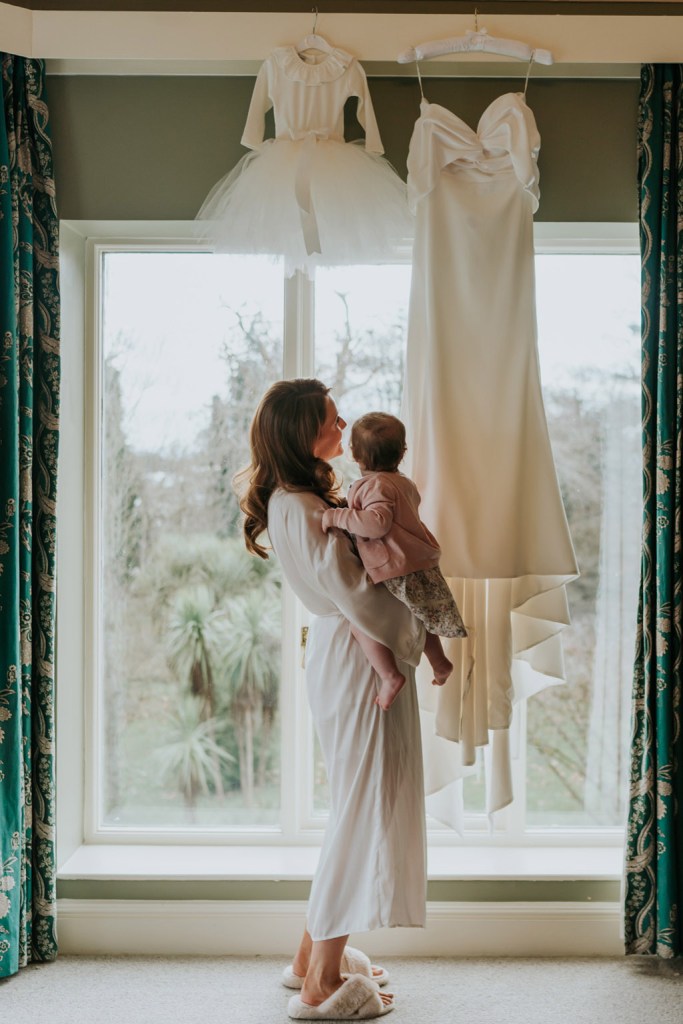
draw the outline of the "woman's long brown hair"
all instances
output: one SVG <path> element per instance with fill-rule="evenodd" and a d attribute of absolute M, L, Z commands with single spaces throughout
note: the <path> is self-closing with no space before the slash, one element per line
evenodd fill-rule
<path fill-rule="evenodd" d="M 251 464 L 234 477 L 233 483 L 240 498 L 240 506 L 245 515 L 243 530 L 247 549 L 263 558 L 268 558 L 267 549 L 257 541 L 267 527 L 267 510 L 269 499 L 276 488 L 315 493 L 333 505 L 338 504 L 337 485 L 332 465 L 313 455 L 313 448 L 327 416 L 328 407 L 326 400 L 329 389 L 315 378 L 278 381 L 265 393 L 255 413 L 250 430 Z"/>

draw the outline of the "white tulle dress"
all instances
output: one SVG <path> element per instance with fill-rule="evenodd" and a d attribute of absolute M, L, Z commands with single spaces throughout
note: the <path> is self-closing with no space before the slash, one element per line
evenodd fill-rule
<path fill-rule="evenodd" d="M 291 276 L 298 268 L 310 274 L 316 265 L 358 264 L 385 261 L 399 245 L 412 237 L 412 219 L 407 206 L 404 183 L 382 155 L 383 149 L 363 69 L 355 58 L 337 47 L 310 64 L 291 45 L 274 49 L 259 70 L 241 143 L 251 150 L 210 192 L 196 218 L 202 222 L 201 233 L 218 251 L 242 253 L 267 253 L 284 257 L 286 273 Z M 365 130 L 365 142 L 344 141 L 344 104 L 349 97 L 358 97 L 357 118 Z M 274 108 L 275 138 L 264 141 L 265 113 Z"/>

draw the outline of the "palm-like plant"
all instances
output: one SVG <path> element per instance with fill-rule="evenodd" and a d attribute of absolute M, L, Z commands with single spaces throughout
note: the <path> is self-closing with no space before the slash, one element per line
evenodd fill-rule
<path fill-rule="evenodd" d="M 188 538 L 168 534 L 159 545 L 138 582 L 139 591 L 153 598 L 153 613 L 157 623 L 164 621 L 177 592 L 191 587 L 206 586 L 212 591 L 216 607 L 225 600 L 244 593 L 257 586 L 273 591 L 280 587 L 280 572 L 278 563 L 272 558 L 267 561 L 255 558 L 249 554 L 240 538 L 221 539 L 213 535 L 196 535 Z"/>
<path fill-rule="evenodd" d="M 259 781 L 265 780 L 265 767 L 275 715 L 279 687 L 280 639 L 279 604 L 261 590 L 253 590 L 229 602 L 227 609 L 228 632 L 221 662 L 221 669 L 229 689 L 231 709 L 236 728 L 240 765 L 240 778 L 246 806 L 252 806 L 254 795 L 254 736 L 256 717 L 259 711 L 263 710 L 261 745 L 259 757 Z"/>
<path fill-rule="evenodd" d="M 240 759 L 240 784 L 247 807 L 254 804 L 254 734 L 260 711 L 261 741 L 258 762 L 258 785 L 263 786 L 277 707 L 279 686 L 279 611 L 280 569 L 274 559 L 265 562 L 248 555 L 241 540 L 197 535 L 182 545 L 168 537 L 164 558 L 160 558 L 161 569 L 143 583 L 156 594 L 157 617 L 164 622 L 167 661 L 179 680 L 188 681 L 191 694 L 199 699 L 200 718 L 208 723 L 209 735 L 216 742 L 215 718 L 219 700 L 217 684 L 226 691 L 222 701 L 234 724 Z M 222 797 L 224 793 L 219 759 L 213 758 L 214 789 Z"/>
<path fill-rule="evenodd" d="M 215 745 L 215 727 L 216 699 L 212 664 L 221 648 L 223 641 L 222 614 L 215 609 L 213 595 L 207 586 L 198 586 L 177 592 L 172 603 L 167 632 L 168 653 L 169 663 L 178 676 L 189 681 L 192 695 L 199 699 L 199 718 L 206 723 L 208 733 Z M 216 793 L 222 798 L 224 793 L 219 760 L 213 756 L 213 774 Z"/>
<path fill-rule="evenodd" d="M 207 719 L 215 715 L 215 695 L 213 683 L 212 658 L 219 650 L 222 642 L 221 613 L 215 609 L 213 596 L 207 587 L 199 586 L 179 591 L 173 599 L 169 616 L 167 632 L 168 654 L 169 663 L 179 676 L 188 678 L 192 693 L 202 701 L 202 717 Z"/>
<path fill-rule="evenodd" d="M 214 720 L 202 720 L 198 700 L 186 694 L 165 723 L 168 741 L 156 749 L 153 756 L 158 765 L 162 779 L 181 787 L 193 821 L 197 797 L 201 793 L 208 795 L 210 791 L 210 781 L 215 779 L 215 763 L 234 761 L 233 756 L 217 745 L 211 731 Z"/>
<path fill-rule="evenodd" d="M 273 557 L 266 560 L 256 558 L 247 551 L 242 538 L 232 538 L 227 540 L 215 540 L 214 545 L 206 550 L 203 571 L 207 585 L 213 590 L 217 604 L 248 593 L 257 589 L 269 596 L 279 593 L 281 582 L 280 566 Z"/>

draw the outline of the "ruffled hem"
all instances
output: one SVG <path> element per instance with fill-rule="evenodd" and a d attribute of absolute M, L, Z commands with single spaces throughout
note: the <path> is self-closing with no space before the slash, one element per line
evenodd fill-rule
<path fill-rule="evenodd" d="M 510 746 L 510 730 L 513 706 L 548 687 L 566 681 L 560 632 L 571 623 L 565 585 L 576 577 L 576 573 L 544 576 L 530 575 L 508 580 L 447 579 L 468 631 L 467 639 L 444 641 L 444 649 L 454 664 L 453 674 L 444 688 L 433 687 L 428 666 L 419 668 L 417 676 L 421 715 L 426 789 L 429 813 L 462 833 L 462 780 L 474 771 L 477 747 L 485 748 L 486 810 L 490 816 L 513 800 Z"/>

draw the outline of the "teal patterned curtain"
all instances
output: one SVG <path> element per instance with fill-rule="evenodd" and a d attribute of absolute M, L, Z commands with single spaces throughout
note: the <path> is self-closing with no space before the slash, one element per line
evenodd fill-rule
<path fill-rule="evenodd" d="M 641 74 L 638 152 L 642 270 L 643 386 L 643 458 L 644 504 L 642 571 L 633 699 L 633 729 L 625 875 L 625 952 L 671 958 L 682 953 L 683 906 L 683 798 L 682 601 L 681 587 L 683 428 L 683 65 L 644 65 Z"/>
<path fill-rule="evenodd" d="M 0 978 L 10 975 L 32 960 L 51 960 L 56 957 L 54 823 L 54 730 L 55 512 L 60 368 L 59 342 L 58 230 L 43 62 L 1 53 L 3 109 L 0 119 Z"/>

